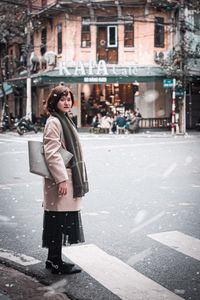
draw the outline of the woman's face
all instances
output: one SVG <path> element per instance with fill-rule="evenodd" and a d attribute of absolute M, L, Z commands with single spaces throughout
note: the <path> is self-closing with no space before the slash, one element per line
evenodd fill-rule
<path fill-rule="evenodd" d="M 67 113 L 65 112 L 70 112 L 72 107 L 72 102 L 71 95 L 69 92 L 67 95 L 63 95 L 59 100 L 57 104 L 57 108 L 60 112 Z"/>

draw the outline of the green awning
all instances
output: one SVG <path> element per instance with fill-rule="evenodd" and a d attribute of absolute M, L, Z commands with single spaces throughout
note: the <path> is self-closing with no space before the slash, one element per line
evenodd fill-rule
<path fill-rule="evenodd" d="M 61 82 L 65 83 L 74 84 L 86 83 L 97 84 L 108 84 L 115 83 L 124 84 L 138 82 L 149 82 L 160 81 L 166 77 L 166 75 L 162 68 L 158 66 L 128 66 L 108 65 L 104 65 L 101 71 L 99 73 L 97 65 L 91 69 L 87 66 L 79 66 L 78 67 L 74 66 L 70 66 L 66 68 L 60 69 L 58 67 L 51 70 L 42 71 L 31 75 L 32 82 L 32 86 L 44 86 L 60 84 Z M 26 76 L 21 76 L 17 78 L 13 78 L 8 81 L 12 84 L 19 87 L 23 87 L 26 83 Z"/>
<path fill-rule="evenodd" d="M 60 82 L 69 83 L 89 83 L 100 84 L 119 83 L 123 84 L 124 83 L 145 82 L 156 81 L 161 80 L 167 76 L 160 67 L 141 67 L 137 66 L 131 67 L 117 67 L 110 66 L 106 68 L 106 72 L 100 72 L 100 76 L 95 68 L 92 74 L 88 70 L 88 68 L 81 69 L 81 68 L 77 69 L 74 67 L 67 67 L 67 69 L 59 70 L 61 69 L 55 68 L 54 70 L 42 72 L 32 75 L 32 84 L 36 86 L 40 86 L 54 84 L 59 84 Z"/>
<path fill-rule="evenodd" d="M 43 76 L 37 76 L 39 77 L 33 79 L 33 86 L 41 86 L 55 84 L 59 84 L 62 82 L 68 84 L 66 83 L 76 84 L 80 83 L 85 84 L 83 83 L 100 84 L 104 84 L 117 83 L 122 84 L 138 82 L 146 82 L 159 81 L 166 77 L 165 76 L 161 77 L 135 77 L 131 76 L 127 77 L 113 76 L 107 77 L 109 76 L 103 77 L 98 76 L 92 77 L 84 77 L 76 76 L 78 77 L 60 76 L 47 76 L 41 75 Z"/>
<path fill-rule="evenodd" d="M 3 86 L 1 83 L 0 88 L 0 98 L 3 97 L 3 96 L 5 92 L 5 95 L 9 95 L 9 94 L 13 93 L 13 89 L 12 86 L 7 83 L 3 83 Z M 3 87 L 3 91 L 2 89 Z M 4 93 L 3 92 L 4 89 Z"/>

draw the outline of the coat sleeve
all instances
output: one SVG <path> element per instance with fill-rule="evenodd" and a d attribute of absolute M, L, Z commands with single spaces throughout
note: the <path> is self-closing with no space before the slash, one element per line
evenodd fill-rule
<path fill-rule="evenodd" d="M 67 170 L 64 164 L 64 162 L 60 153 L 59 154 L 59 150 L 62 146 L 61 145 L 61 131 L 62 129 L 59 120 L 55 119 L 51 119 L 47 123 L 45 127 L 43 138 L 44 148 L 44 153 L 47 164 L 50 171 L 56 183 L 59 183 L 64 181 L 68 179 Z"/>

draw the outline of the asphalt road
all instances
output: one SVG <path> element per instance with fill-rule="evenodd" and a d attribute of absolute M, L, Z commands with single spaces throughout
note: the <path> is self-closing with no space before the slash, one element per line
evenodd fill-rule
<path fill-rule="evenodd" d="M 98 135 L 82 133 L 80 135 L 88 171 L 90 186 L 90 192 L 83 201 L 82 214 L 86 243 L 78 247 L 68 247 L 64 252 L 68 258 L 81 266 L 83 270 L 82 274 L 67 276 L 59 276 L 51 275 L 44 267 L 47 250 L 41 248 L 42 218 L 42 178 L 29 173 L 28 163 L 27 140 L 33 139 L 42 140 L 42 134 L 27 135 L 20 137 L 14 133 L 0 134 L 0 199 L 0 261 L 20 271 L 37 278 L 40 282 L 51 285 L 60 280 L 62 284 L 58 285 L 57 290 L 62 288 L 71 299 L 92 300 L 122 299 L 131 300 L 183 299 L 200 300 L 200 294 L 200 154 L 200 133 L 190 133 L 185 136 L 177 136 L 173 137 L 168 133 L 160 133 L 128 135 Z M 29 263 L 23 264 L 26 260 L 30 257 Z"/>

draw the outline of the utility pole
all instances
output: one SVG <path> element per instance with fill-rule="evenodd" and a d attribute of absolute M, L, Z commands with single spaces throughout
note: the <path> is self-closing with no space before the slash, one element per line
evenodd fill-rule
<path fill-rule="evenodd" d="M 31 15 L 31 0 L 28 0 L 27 5 L 27 15 L 28 19 L 27 26 L 27 44 L 26 42 L 27 50 L 27 71 L 26 90 L 26 118 L 32 120 L 32 104 L 31 85 L 31 62 L 30 60 L 32 48 L 31 41 L 31 32 L 32 28 Z"/>
<path fill-rule="evenodd" d="M 186 67 L 186 61 L 185 42 L 185 30 L 186 32 L 185 25 L 185 0 L 181 0 L 180 9 L 180 16 L 179 18 L 180 22 L 180 26 L 181 52 L 182 59 L 181 60 L 181 64 L 182 76 L 181 80 L 182 82 L 183 94 L 181 110 L 181 119 L 180 130 L 182 134 L 185 134 L 186 132 L 186 73 L 185 75 L 186 70 L 185 65 Z"/>
<path fill-rule="evenodd" d="M 171 130 L 171 134 L 174 135 L 175 133 L 175 108 L 176 92 L 176 80 L 174 77 L 173 81 L 172 92 L 172 119 Z"/>

